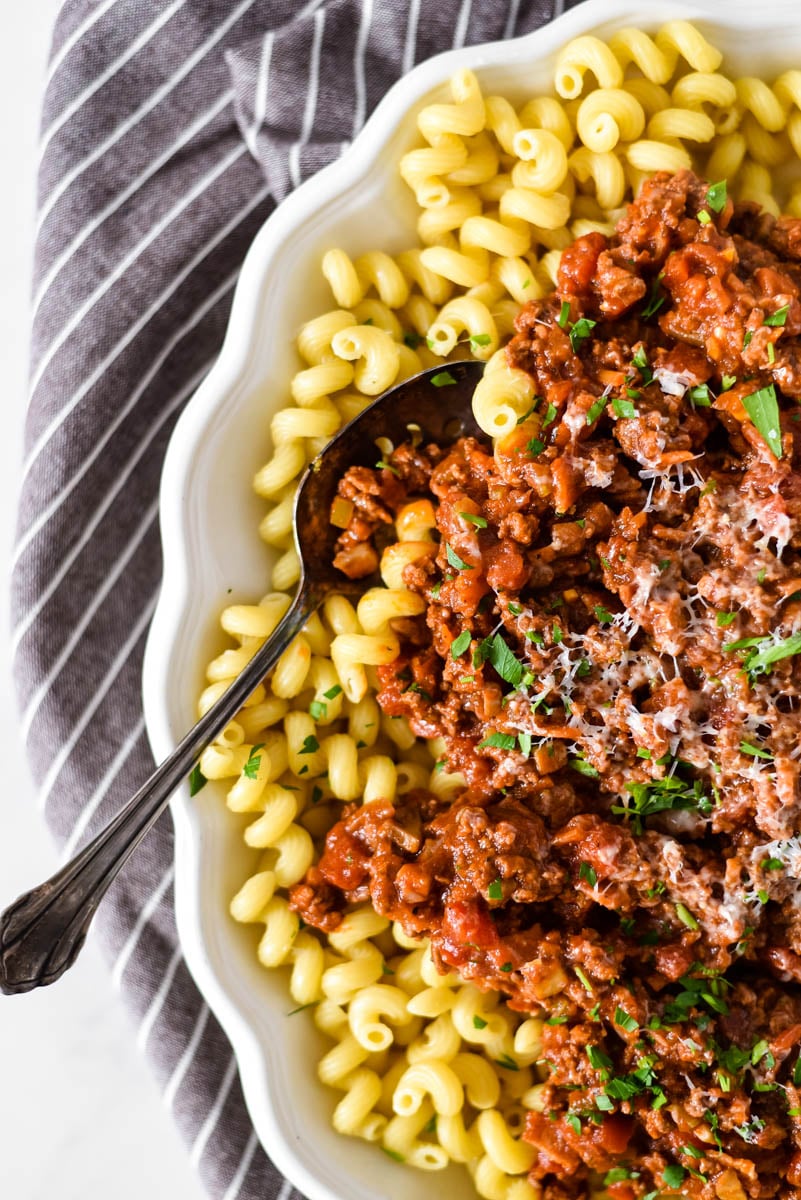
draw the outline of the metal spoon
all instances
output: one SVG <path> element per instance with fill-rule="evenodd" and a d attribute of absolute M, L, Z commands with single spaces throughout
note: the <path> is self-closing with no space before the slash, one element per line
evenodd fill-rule
<path fill-rule="evenodd" d="M 379 579 L 350 581 L 333 566 L 334 544 L 339 531 L 329 523 L 330 506 L 340 480 L 349 466 L 374 466 L 379 456 L 374 440 L 386 436 L 396 445 L 410 439 L 409 425 L 419 427 L 425 440 L 446 444 L 458 437 L 480 435 L 471 413 L 471 396 L 484 368 L 482 363 L 471 361 L 439 365 L 407 380 L 385 393 L 348 424 L 310 465 L 300 483 L 295 503 L 294 537 L 302 568 L 296 597 L 277 628 L 213 707 L 206 713 L 111 822 L 80 853 L 44 883 L 19 897 L 0 917 L 0 990 L 9 995 L 54 983 L 75 961 L 101 898 L 125 862 L 165 808 L 173 791 L 186 777 L 203 749 L 220 733 L 329 594 L 359 595 Z"/>

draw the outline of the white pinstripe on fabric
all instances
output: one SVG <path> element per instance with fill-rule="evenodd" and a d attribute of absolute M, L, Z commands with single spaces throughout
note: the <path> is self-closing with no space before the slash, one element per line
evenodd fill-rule
<path fill-rule="evenodd" d="M 33 722 L 43 700 L 75 650 L 104 601 L 112 590 L 157 518 L 159 503 L 157 496 L 148 507 L 128 542 L 83 610 L 69 637 L 27 704 L 20 721 L 23 739 L 27 740 Z"/>
<path fill-rule="evenodd" d="M 204 1002 L 201 1006 L 198 1017 L 188 1042 L 164 1090 L 162 1097 L 165 1106 L 170 1109 L 179 1090 L 205 1030 L 210 1014 L 208 1007 Z"/>
<path fill-rule="evenodd" d="M 289 1180 L 285 1180 L 275 1200 L 288 1200 L 293 1190 L 293 1186 Z"/>
<path fill-rule="evenodd" d="M 138 1048 L 142 1053 L 146 1048 L 149 1037 L 161 1011 L 172 984 L 177 968 L 184 959 L 180 942 L 176 947 L 172 956 L 163 974 L 158 987 L 142 1020 L 138 1030 L 136 1039 Z"/>
<path fill-rule="evenodd" d="M 416 54 L 417 31 L 419 18 L 421 0 L 411 0 L 410 5 L 402 61 L 402 74 L 408 73 L 414 65 Z"/>
<path fill-rule="evenodd" d="M 174 865 L 171 863 L 164 873 L 157 886 L 143 905 L 138 914 L 137 919 L 130 933 L 116 959 L 111 974 L 111 979 L 114 986 L 119 987 L 126 968 L 137 945 L 143 931 L 161 903 L 174 878 Z"/>
<path fill-rule="evenodd" d="M 275 36 L 271 30 L 263 38 L 260 55 L 256 83 L 253 121 L 246 134 L 246 140 L 252 155 L 257 157 L 257 136 L 265 117 L 267 106 L 270 70 Z"/>
<path fill-rule="evenodd" d="M 89 99 L 116 75 L 167 23 L 186 4 L 187 0 L 173 0 L 172 4 L 162 11 L 151 24 L 136 37 L 126 48 L 107 68 L 94 78 L 87 88 L 66 106 L 43 134 L 40 143 L 40 154 L 44 154 L 52 139 Z"/>
<path fill-rule="evenodd" d="M 143 635 L 152 616 L 158 593 L 154 591 L 130 633 L 118 652 L 97 690 L 69 735 L 53 758 L 39 790 L 39 803 L 41 808 L 45 807 L 53 787 L 61 771 L 68 760 L 77 742 L 97 710 L 120 671 L 126 663 L 134 647 Z"/>
<path fill-rule="evenodd" d="M 57 276 L 80 247 L 97 231 L 99 227 L 136 193 L 139 189 L 159 172 L 166 164 L 223 111 L 233 98 L 233 91 L 229 88 L 221 94 L 207 110 L 193 123 L 181 132 L 177 140 L 160 155 L 153 159 L 146 169 L 125 188 L 114 196 L 112 200 L 83 227 L 48 270 L 37 290 L 32 303 L 32 316 L 36 314 L 44 297 Z"/>
<path fill-rule="evenodd" d="M 142 715 L 127 735 L 92 794 L 85 803 L 76 819 L 71 832 L 61 851 L 60 860 L 63 864 L 68 862 L 76 852 L 87 829 L 94 815 L 140 738 L 144 732 L 144 719 Z"/>
<path fill-rule="evenodd" d="M 241 1188 L 250 1166 L 258 1143 L 255 1131 L 252 1130 L 235 1173 L 221 1200 L 238 1200 Z"/>
<path fill-rule="evenodd" d="M 320 57 L 325 25 L 325 9 L 319 9 L 314 15 L 313 39 L 310 57 L 309 78 L 300 139 L 292 146 L 289 158 L 290 176 L 295 187 L 299 186 L 301 182 L 300 152 L 303 146 L 307 144 L 312 133 L 318 103 Z"/>
<path fill-rule="evenodd" d="M 554 0 L 552 15 L 552 19 L 560 15 L 564 12 L 564 8 L 565 0 Z"/>
<path fill-rule="evenodd" d="M 355 99 L 354 119 L 352 128 L 354 137 L 364 123 L 366 112 L 366 86 L 364 60 L 372 21 L 373 9 L 373 0 L 362 0 L 361 7 L 361 16 L 357 38 L 354 59 Z"/>
<path fill-rule="evenodd" d="M 238 6 L 203 44 L 187 58 L 180 68 L 132 114 L 118 125 L 105 140 L 99 143 L 84 159 L 68 172 L 43 203 L 37 216 L 36 233 L 38 237 L 48 217 L 60 198 L 88 167 L 99 160 L 124 136 L 132 130 L 169 95 L 172 90 L 202 61 L 224 36 L 227 31 L 253 6 L 256 0 L 243 0 Z"/>
<path fill-rule="evenodd" d="M 464 47 L 472 6 L 472 0 L 463 0 L 456 23 L 454 37 L 452 46 L 455 50 Z"/>
<path fill-rule="evenodd" d="M 171 278 L 169 283 L 149 307 L 131 326 L 91 374 L 81 385 L 40 435 L 29 452 L 23 465 L 23 475 L 27 474 L 38 455 L 69 414 L 96 382 L 100 380 L 114 361 L 161 309 L 206 256 L 222 242 L 269 194 L 269 189 L 266 185 L 257 191 L 233 217 L 207 241 L 185 266 Z"/>
<path fill-rule="evenodd" d="M 503 34 L 503 38 L 507 39 L 513 36 L 515 29 L 519 12 L 520 0 L 511 0 L 506 23 Z"/>
<path fill-rule="evenodd" d="M 11 562 L 16 563 L 35 536 L 49 521 L 106 447 L 107 443 L 133 409 L 166 360 L 179 343 L 233 287 L 238 276 L 238 271 L 231 275 L 216 289 L 202 303 L 168 340 L 140 380 L 123 408 L 119 411 L 94 444 L 90 452 L 70 478 L 20 537 Z M 185 384 L 180 393 L 185 397 L 190 384 Z M 191 379 L 200 382 L 202 375 L 200 371 Z M 203 371 L 215 360 L 213 356 L 204 366 Z M 33 616 L 38 615 L 38 607 Z"/>
<path fill-rule="evenodd" d="M 92 27 L 116 4 L 119 0 L 105 0 L 105 3 L 98 4 L 92 11 L 83 23 L 78 26 L 65 40 L 63 44 L 49 62 L 44 83 L 45 92 L 49 86 L 59 69 L 73 49 Z"/>
<path fill-rule="evenodd" d="M 65 325 L 38 361 L 30 382 L 30 395 L 34 394 L 52 360 L 71 335 L 79 326 L 98 301 L 118 282 L 146 249 L 189 207 L 221 176 L 248 152 L 246 146 L 242 144 L 236 146 L 199 181 L 163 216 L 151 227 L 146 236 L 133 247 L 119 264 L 107 275 L 93 292 L 73 313 Z"/>
<path fill-rule="evenodd" d="M 139 461 L 165 423 L 196 389 L 215 360 L 211 358 L 175 395 L 158 415 L 118 475 L 112 488 L 106 492 L 100 505 L 84 524 L 82 533 L 56 569 L 49 574 L 47 586 L 15 629 L 12 640 L 12 655 L 16 654 L 22 638 L 51 598 L 78 557 L 91 539 L 116 498 L 123 490 Z M 78 481 L 75 476 L 52 504 L 49 516 L 53 514 Z M 107 432 L 107 441 L 125 418 L 127 413 L 124 409 L 117 417 Z M 138 396 L 130 398 L 126 409 L 132 408 Z M 205 311 L 214 306 L 209 300 L 203 303 Z M 143 383 L 137 391 L 141 394 L 147 384 Z M 226 290 L 234 286 L 231 280 Z M 220 297 L 216 295 L 215 304 Z"/>
<path fill-rule="evenodd" d="M 190 1162 L 195 1168 L 199 1165 L 209 1140 L 218 1122 L 231 1087 L 236 1076 L 236 1058 L 231 1054 L 216 1095 L 209 1109 L 207 1116 L 196 1137 L 190 1151 Z"/>

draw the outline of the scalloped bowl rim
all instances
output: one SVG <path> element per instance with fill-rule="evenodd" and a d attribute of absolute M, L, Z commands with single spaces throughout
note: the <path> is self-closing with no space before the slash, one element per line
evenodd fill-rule
<path fill-rule="evenodd" d="M 157 761 L 173 748 L 191 720 L 193 688 L 185 670 L 174 668 L 176 652 L 194 618 L 199 645 L 210 640 L 209 630 L 201 628 L 191 602 L 204 568 L 193 556 L 192 512 L 205 480 L 192 470 L 215 416 L 242 390 L 263 328 L 264 295 L 271 268 L 282 247 L 335 201 L 370 181 L 403 117 L 460 67 L 483 71 L 534 64 L 553 54 L 570 38 L 595 29 L 633 23 L 651 29 L 670 17 L 685 17 L 713 27 L 718 37 L 759 29 L 764 33 L 764 14 L 749 0 L 731 0 L 723 7 L 714 0 L 683 4 L 656 3 L 639 6 L 623 0 L 587 0 L 538 30 L 516 39 L 447 51 L 417 66 L 390 89 L 344 155 L 304 183 L 272 213 L 254 239 L 242 266 L 221 354 L 183 412 L 170 441 L 162 476 L 160 521 L 165 564 L 161 592 L 148 637 L 142 676 L 146 729 Z M 278 1168 L 312 1200 L 368 1200 L 377 1193 L 363 1190 L 356 1171 L 365 1163 L 362 1146 L 343 1142 L 342 1157 L 348 1165 L 339 1185 L 331 1177 L 330 1165 L 312 1153 L 315 1133 L 325 1141 L 326 1131 L 311 1129 L 312 1138 L 289 1137 L 280 1118 L 285 1108 L 274 1079 L 288 1080 L 285 1047 L 280 1038 L 265 1043 L 247 1016 L 249 981 L 221 975 L 214 964 L 209 941 L 233 936 L 224 907 L 220 905 L 219 928 L 209 935 L 198 878 L 210 827 L 206 812 L 184 787 L 174 796 L 171 806 L 175 829 L 175 905 L 180 941 L 191 974 L 233 1046 L 249 1111 L 259 1138 Z M 796 17 L 794 0 L 775 0 L 768 13 L 771 28 L 793 31 L 796 50 L 801 50 L 801 29 L 791 30 Z M 416 1173 L 413 1182 L 394 1186 L 393 1176 L 379 1185 L 396 1200 L 410 1200 L 427 1192 L 427 1178 Z M 374 1173 L 377 1180 L 389 1165 L 379 1161 Z M 200 679 L 201 660 L 196 653 L 195 678 Z M 778 48 L 764 39 L 761 47 L 769 52 Z M 787 42 L 772 56 L 778 60 Z M 453 1197 L 463 1190 L 457 1182 Z"/>

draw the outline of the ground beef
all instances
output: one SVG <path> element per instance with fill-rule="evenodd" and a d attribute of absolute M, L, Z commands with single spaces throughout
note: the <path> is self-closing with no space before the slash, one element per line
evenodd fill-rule
<path fill-rule="evenodd" d="M 367 900 L 414 935 L 428 936 L 438 965 L 505 994 L 512 1009 L 545 1016 L 546 1108 L 529 1116 L 525 1135 L 538 1151 L 531 1177 L 550 1200 L 587 1195 L 591 1179 L 612 1169 L 609 1196 L 630 1200 L 667 1188 L 692 1197 L 801 1198 L 801 741 L 801 477 L 797 431 L 801 408 L 801 221 L 772 218 L 685 173 L 648 180 L 611 238 L 589 233 L 563 252 L 556 293 L 522 309 L 508 360 L 534 379 L 537 401 L 495 449 L 468 438 L 448 449 L 400 447 L 377 470 L 353 469 L 339 488 L 352 507 L 340 547 L 346 572 L 366 546 L 365 563 L 378 561 L 377 535 L 412 496 L 434 501 L 438 541 L 403 577 L 427 601 L 424 615 L 399 625 L 400 656 L 379 670 L 383 711 L 407 718 L 418 736 L 444 739 L 448 770 L 463 772 L 466 789 L 450 804 L 424 792 L 343 811 L 319 862 L 292 892 L 292 904 L 312 926 L 332 928 L 346 903 Z"/>

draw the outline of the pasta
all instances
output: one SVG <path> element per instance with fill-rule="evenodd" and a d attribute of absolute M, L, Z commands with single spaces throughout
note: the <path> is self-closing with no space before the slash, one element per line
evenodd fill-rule
<path fill-rule="evenodd" d="M 419 204 L 416 243 L 395 254 L 331 247 L 321 260 L 333 307 L 306 322 L 297 335 L 299 368 L 288 385 L 288 403 L 271 419 L 272 454 L 252 483 L 268 506 L 258 533 L 276 553 L 271 592 L 256 604 L 230 604 L 220 618 L 231 645 L 209 664 L 198 712 L 206 712 L 279 623 L 300 570 L 291 537 L 293 501 L 299 475 L 327 441 L 371 399 L 398 381 L 438 361 L 469 355 L 487 363 L 473 400 L 476 422 L 493 439 L 509 434 L 530 414 L 534 400 L 532 378 L 507 364 L 503 349 L 519 307 L 551 290 L 562 251 L 575 235 L 609 229 L 646 174 L 695 167 L 711 179 L 728 179 L 731 193 L 779 214 L 774 169 L 801 152 L 801 71 L 787 70 L 771 85 L 756 77 L 728 78 L 719 52 L 687 21 L 670 21 L 653 36 L 634 28 L 621 29 L 606 42 L 589 35 L 572 40 L 556 58 L 552 95 L 531 96 L 517 106 L 504 96 L 486 95 L 469 69 L 453 75 L 449 101 L 429 104 L 417 114 L 422 143 L 402 155 L 398 170 Z M 391 1156 L 432 1172 L 453 1161 L 467 1165 L 479 1195 L 490 1200 L 534 1200 L 539 1191 L 526 1179 L 535 1151 L 520 1137 L 526 1113 L 542 1108 L 542 1021 L 499 1005 L 499 997 L 438 971 L 427 948 L 366 906 L 352 910 L 325 940 L 301 927 L 284 894 L 310 867 L 342 803 L 390 802 L 417 786 L 447 798 L 464 788 L 463 776 L 443 770 L 442 746 L 418 744 L 405 720 L 381 713 L 375 698 L 375 668 L 398 656 L 393 624 L 423 612 L 423 600 L 404 586 L 404 569 L 430 552 L 435 514 L 428 500 L 411 502 L 397 515 L 395 542 L 384 548 L 379 565 L 384 586 L 366 591 L 355 606 L 342 596 L 330 597 L 282 655 L 271 677 L 199 759 L 200 778 L 225 781 L 230 810 L 251 815 L 243 840 L 262 857 L 230 903 L 234 920 L 263 927 L 257 954 L 264 967 L 288 966 L 293 1001 L 314 1007 L 313 1020 L 335 1042 L 317 1065 L 320 1082 L 341 1092 L 332 1117 L 337 1132 L 379 1143 Z M 799 186 L 782 208 L 801 214 Z"/>

